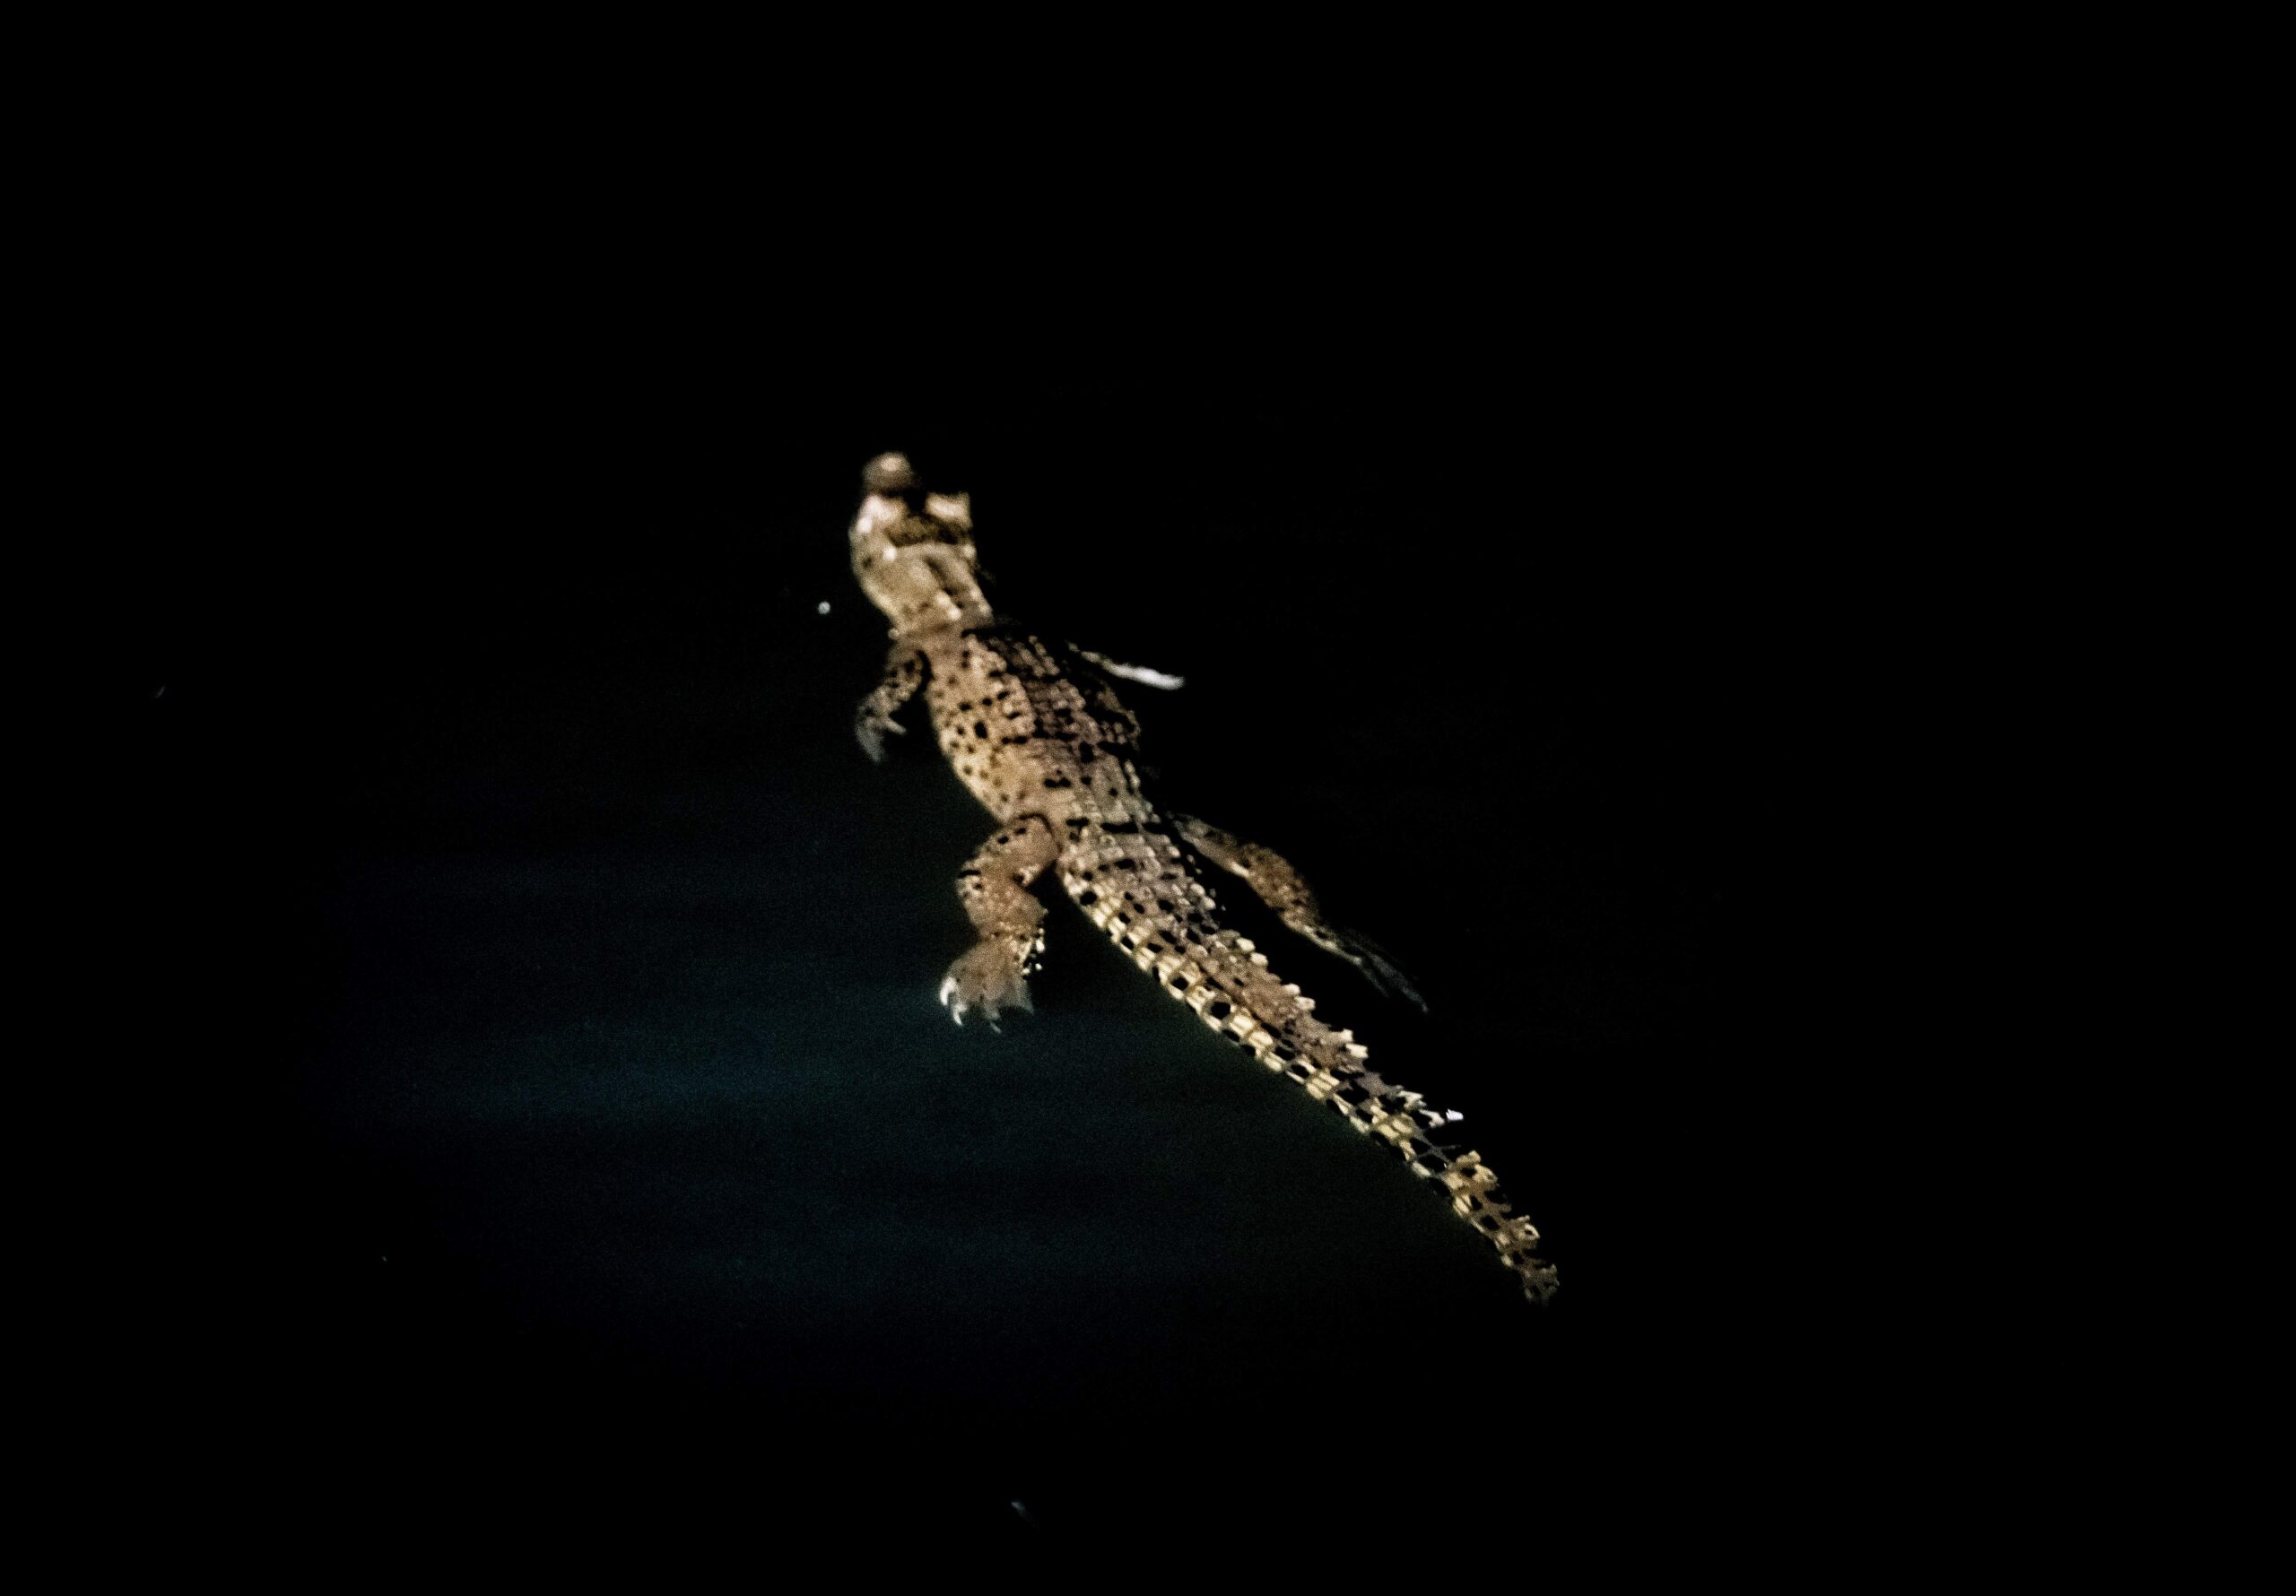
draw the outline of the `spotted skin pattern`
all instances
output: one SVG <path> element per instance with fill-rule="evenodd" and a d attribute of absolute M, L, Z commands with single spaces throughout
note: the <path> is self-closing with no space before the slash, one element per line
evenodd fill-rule
<path fill-rule="evenodd" d="M 857 738 L 872 759 L 881 759 L 898 712 L 921 691 L 942 752 L 1000 827 L 958 875 L 958 893 L 979 940 L 949 969 L 939 995 L 959 1024 L 976 1012 L 993 1025 L 1006 1010 L 1031 1008 L 1026 982 L 1042 951 L 1044 907 L 1031 889 L 1050 869 L 1074 901 L 1140 967 L 1209 1025 L 1403 1158 L 1487 1239 L 1534 1302 L 1554 1290 L 1555 1271 L 1536 1254 L 1537 1229 L 1515 1214 L 1479 1155 L 1439 1141 L 1451 1118 L 1370 1071 L 1364 1045 L 1314 1018 L 1315 1002 L 1274 974 L 1251 941 L 1220 924 L 1206 866 L 1222 868 L 1248 884 L 1291 929 L 1353 963 L 1378 985 L 1416 1002 L 1418 995 L 1375 948 L 1326 924 L 1308 884 L 1278 854 L 1187 816 L 1162 813 L 1145 797 L 1135 759 L 1138 724 L 1115 696 L 1109 674 L 1161 680 L 1024 631 L 996 615 L 980 591 L 967 496 L 924 493 L 905 458 L 889 454 L 869 463 L 850 536 L 855 575 L 892 626 L 884 678 L 857 711 Z"/>

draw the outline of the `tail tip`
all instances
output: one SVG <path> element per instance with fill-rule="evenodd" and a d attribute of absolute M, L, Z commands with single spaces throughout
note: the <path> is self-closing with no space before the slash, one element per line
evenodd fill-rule
<path fill-rule="evenodd" d="M 1549 1305 L 1559 1290 L 1559 1276 L 1555 1267 L 1544 1260 L 1528 1256 L 1520 1256 L 1508 1261 L 1518 1274 L 1526 1298 L 1535 1305 L 1544 1307 Z"/>

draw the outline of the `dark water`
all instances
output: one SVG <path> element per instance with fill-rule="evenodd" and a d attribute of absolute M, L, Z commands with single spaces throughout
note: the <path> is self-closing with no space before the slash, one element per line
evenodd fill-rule
<path fill-rule="evenodd" d="M 1727 1210 L 1715 1111 L 1734 1089 L 1712 993 L 1732 909 L 1731 559 L 1605 452 L 1573 454 L 1509 414 L 1299 383 L 1178 411 L 1117 386 L 1048 379 L 957 416 L 924 395 L 664 414 L 530 382 L 514 426 L 474 401 L 358 443 L 324 439 L 253 511 L 261 536 L 153 545 L 121 735 L 151 1035 L 107 1219 L 130 1262 L 105 1279 L 93 1352 L 196 1462 L 208 1436 L 231 1435 L 269 1511 L 404 1547 L 450 1531 L 568 1557 L 661 1557 L 776 1529 L 903 1528 L 994 1544 L 1417 1514 L 1522 1536 L 1605 1535 L 1681 1484 L 1743 1310 L 1711 1293 Z M 1565 1290 L 1541 1314 L 1424 1185 L 1154 991 L 1061 900 L 1032 1018 L 955 1030 L 933 1001 L 941 969 L 970 940 L 951 880 L 987 825 L 918 734 L 874 769 L 851 744 L 850 706 L 874 681 L 884 638 L 843 567 L 842 531 L 863 458 L 905 447 L 935 482 L 970 489 L 999 603 L 1047 631 L 1190 678 L 1184 692 L 1130 691 L 1172 803 L 1281 848 L 1422 984 L 1433 1011 L 1417 1017 L 1224 892 L 1234 916 L 1397 1080 L 1449 1107 L 1551 1242 Z"/>

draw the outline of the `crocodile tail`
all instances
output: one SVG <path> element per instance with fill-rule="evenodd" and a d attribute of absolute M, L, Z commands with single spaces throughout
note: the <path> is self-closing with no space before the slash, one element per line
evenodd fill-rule
<path fill-rule="evenodd" d="M 1456 1117 L 1428 1106 L 1419 1095 L 1390 1085 L 1367 1066 L 1367 1049 L 1349 1031 L 1330 1028 L 1313 1019 L 1314 1002 L 1275 976 L 1251 941 L 1213 922 L 1214 899 L 1177 843 L 1144 827 L 1114 849 L 1073 850 L 1062 859 L 1062 880 L 1073 898 L 1134 962 L 1222 1036 L 1249 1049 L 1265 1066 L 1299 1082 L 1312 1097 L 1344 1115 L 1359 1133 L 1375 1137 L 1448 1195 L 1455 1211 L 1489 1241 L 1534 1303 L 1544 1303 L 1557 1288 L 1556 1270 L 1535 1253 L 1540 1233 L 1512 1211 L 1494 1173 L 1475 1152 L 1444 1144 L 1439 1138 Z"/>

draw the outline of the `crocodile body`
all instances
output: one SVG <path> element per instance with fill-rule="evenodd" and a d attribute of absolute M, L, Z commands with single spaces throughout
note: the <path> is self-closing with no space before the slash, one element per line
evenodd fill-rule
<path fill-rule="evenodd" d="M 1456 1211 L 1485 1236 L 1535 1302 L 1552 1292 L 1554 1270 L 1536 1255 L 1537 1230 L 1510 1210 L 1493 1174 L 1475 1153 L 1440 1144 L 1438 1135 L 1453 1119 L 1370 1071 L 1364 1045 L 1315 1018 L 1315 1002 L 1276 976 L 1253 942 L 1220 924 L 1208 866 L 1242 878 L 1291 928 L 1355 964 L 1377 984 L 1417 1001 L 1399 975 L 1369 945 L 1325 924 L 1308 886 L 1281 856 L 1187 816 L 1162 812 L 1144 795 L 1135 761 L 1138 724 L 1115 694 L 1110 674 L 1154 679 L 1004 622 L 981 594 L 966 497 L 924 494 L 902 456 L 882 455 L 865 470 L 865 498 L 850 530 L 854 567 L 863 588 L 893 624 L 884 680 L 860 705 L 856 727 L 865 750 L 879 759 L 896 712 L 921 690 L 944 753 L 1000 828 L 959 874 L 958 891 L 980 940 L 949 969 L 940 996 L 959 1023 L 976 1010 L 993 1023 L 1003 1009 L 1029 1007 L 1026 980 L 1041 951 L 1044 907 L 1030 889 L 1050 868 L 1074 901 L 1139 967 L 1208 1024 L 1409 1161 L 1414 1173 L 1445 1188 Z"/>

